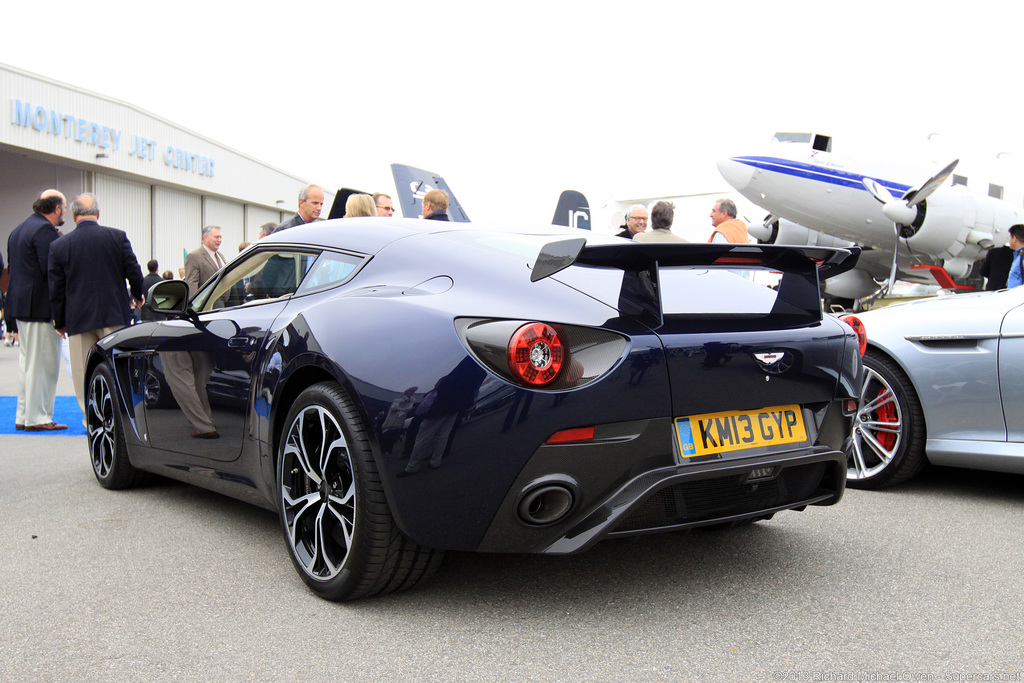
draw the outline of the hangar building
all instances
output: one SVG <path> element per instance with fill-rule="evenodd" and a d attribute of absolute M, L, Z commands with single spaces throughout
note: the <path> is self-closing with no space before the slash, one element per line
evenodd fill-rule
<path fill-rule="evenodd" d="M 175 275 L 184 263 L 184 253 L 200 246 L 202 226 L 213 224 L 222 228 L 224 239 L 221 249 L 229 260 L 242 241 L 256 241 L 261 224 L 290 217 L 297 208 L 297 193 L 307 182 L 124 102 L 0 64 L 0 206 L 0 246 L 6 259 L 7 237 L 31 212 L 31 204 L 46 188 L 57 188 L 70 200 L 81 192 L 95 192 L 100 204 L 100 223 L 126 231 L 145 275 L 147 260 L 158 259 L 161 273 L 169 268 Z M 70 213 L 62 230 L 74 229 Z M 330 207 L 334 195 L 327 194 L 325 205 Z"/>

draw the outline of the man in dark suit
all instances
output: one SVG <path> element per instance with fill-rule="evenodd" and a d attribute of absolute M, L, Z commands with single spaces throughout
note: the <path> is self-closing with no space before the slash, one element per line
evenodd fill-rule
<path fill-rule="evenodd" d="M 321 186 L 310 184 L 301 189 L 298 196 L 298 212 L 277 226 L 274 231 L 275 233 L 298 225 L 302 225 L 315 221 L 320 215 L 324 202 L 324 194 Z"/>
<path fill-rule="evenodd" d="M 222 232 L 219 226 L 209 225 L 202 230 L 202 246 L 187 255 L 184 269 L 185 273 L 184 278 L 189 287 L 189 296 L 194 295 L 202 285 L 220 270 L 226 262 L 223 256 L 219 254 L 219 248 L 222 242 Z"/>
<path fill-rule="evenodd" d="M 443 190 L 435 188 L 427 192 L 424 196 L 422 202 L 422 217 L 427 220 L 449 221 L 449 217 L 447 213 L 447 209 L 449 205 L 449 198 L 447 193 Z"/>
<path fill-rule="evenodd" d="M 75 197 L 71 204 L 71 211 L 77 226 L 72 232 L 54 241 L 50 248 L 48 269 L 50 300 L 54 326 L 59 334 L 69 339 L 72 377 L 79 406 L 85 416 L 85 364 L 88 353 L 95 342 L 109 334 L 130 324 L 131 316 L 125 285 L 127 280 L 134 306 L 141 306 L 143 301 L 141 269 L 125 231 L 98 225 L 99 209 L 95 195 L 86 193 Z"/>
<path fill-rule="evenodd" d="M 1014 231 L 1011 227 L 1009 241 L 1009 245 L 991 248 L 987 251 L 979 272 L 982 277 L 986 278 L 985 291 L 995 291 L 1007 288 L 1008 277 L 1012 264 L 1015 250 L 1024 245 L 1024 241 L 1018 239 L 1020 231 Z M 1014 236 L 1014 232 L 1018 232 L 1018 236 Z"/>
<path fill-rule="evenodd" d="M 156 259 L 152 259 L 147 264 L 148 273 L 143 279 L 142 288 L 143 296 L 148 298 L 148 292 L 153 285 L 163 281 L 163 277 L 159 273 L 159 264 Z M 142 309 L 140 316 L 141 320 L 145 321 L 158 319 L 158 315 Z"/>
<path fill-rule="evenodd" d="M 34 213 L 12 232 L 8 241 L 9 280 L 5 316 L 17 320 L 20 343 L 19 360 L 19 390 L 15 422 L 16 429 L 30 431 L 50 431 L 67 429 L 66 425 L 53 422 L 53 411 L 60 366 L 61 337 L 53 330 L 47 276 L 47 268 L 50 246 L 59 236 L 57 227 L 63 225 L 66 206 L 65 197 L 56 190 L 47 190 L 32 204 Z"/>

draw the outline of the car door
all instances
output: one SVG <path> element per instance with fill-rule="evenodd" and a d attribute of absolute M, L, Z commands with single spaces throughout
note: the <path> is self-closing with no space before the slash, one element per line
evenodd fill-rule
<path fill-rule="evenodd" d="M 1018 303 L 1009 310 L 1004 318 L 1000 332 L 1000 341 L 998 358 L 1000 394 L 1007 432 L 1008 442 L 1024 443 L 1024 361 L 1024 304 Z M 998 295 L 1005 296 L 1010 292 Z"/>
<path fill-rule="evenodd" d="M 315 250 L 278 247 L 255 250 L 209 283 L 191 300 L 189 315 L 162 321 L 151 336 L 148 393 L 157 395 L 147 398 L 147 422 L 150 444 L 155 448 L 206 458 L 225 461 L 237 458 L 247 434 L 254 376 L 260 368 L 264 344 L 270 329 L 319 255 Z"/>

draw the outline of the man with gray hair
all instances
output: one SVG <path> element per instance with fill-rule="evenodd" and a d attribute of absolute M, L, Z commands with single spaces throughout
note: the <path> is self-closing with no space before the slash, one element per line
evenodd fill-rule
<path fill-rule="evenodd" d="M 746 224 L 741 220 L 737 218 L 737 207 L 731 199 L 723 198 L 716 202 L 710 214 L 713 228 L 712 234 L 707 241 L 711 243 L 732 243 L 745 244 L 749 243 L 749 238 Z"/>
<path fill-rule="evenodd" d="M 321 187 L 313 183 L 300 189 L 298 197 L 298 211 L 291 217 L 278 225 L 274 232 L 281 231 L 296 226 L 312 222 L 320 216 L 324 202 L 324 193 Z"/>
<path fill-rule="evenodd" d="M 189 285 L 189 296 L 193 295 L 199 288 L 203 284 L 225 265 L 225 259 L 219 253 L 219 248 L 222 242 L 222 232 L 219 226 L 209 225 L 203 228 L 202 235 L 202 246 L 186 255 L 184 280 Z"/>
<path fill-rule="evenodd" d="M 646 208 L 640 204 L 635 204 L 627 211 L 624 225 L 620 226 L 622 229 L 616 236 L 632 239 L 638 234 L 642 233 L 646 230 L 648 221 L 648 213 Z"/>
<path fill-rule="evenodd" d="M 33 214 L 14 229 L 8 240 L 8 259 L 9 277 L 5 314 L 8 319 L 17 320 L 19 336 L 19 387 L 14 428 L 27 431 L 46 431 L 65 430 L 68 426 L 53 422 L 53 415 L 61 354 L 61 337 L 53 330 L 47 276 L 47 266 L 50 247 L 59 237 L 58 227 L 64 224 L 66 198 L 59 191 L 52 189 L 44 192 L 32 205 Z"/>
<path fill-rule="evenodd" d="M 68 338 L 71 361 L 71 373 L 79 406 L 86 416 L 84 375 L 87 356 L 94 343 L 109 334 L 130 324 L 132 317 L 125 286 L 127 281 L 134 307 L 140 307 L 144 300 L 142 272 L 129 239 L 124 231 L 98 225 L 99 207 L 95 195 L 86 193 L 77 196 L 71 203 L 71 212 L 77 228 L 52 243 L 49 254 L 48 269 L 49 294 L 54 327 L 59 335 Z"/>
<path fill-rule="evenodd" d="M 272 233 L 276 230 L 278 226 L 278 222 L 268 222 L 260 226 L 259 234 L 258 235 L 258 239 L 261 239 Z"/>

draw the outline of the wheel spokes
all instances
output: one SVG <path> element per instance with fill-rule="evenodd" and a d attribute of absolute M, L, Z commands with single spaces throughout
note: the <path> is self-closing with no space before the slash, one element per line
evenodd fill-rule
<path fill-rule="evenodd" d="M 861 392 L 848 461 L 848 477 L 852 479 L 863 479 L 877 474 L 886 468 L 893 460 L 901 446 L 904 424 L 898 397 L 890 384 L 873 369 L 867 368 Z"/>
<path fill-rule="evenodd" d="M 328 580 L 338 575 L 345 563 L 352 545 L 355 526 L 356 492 L 347 442 L 335 416 L 323 406 L 311 405 L 301 411 L 294 417 L 288 430 L 282 456 L 281 504 L 286 534 L 296 560 L 308 575 L 319 580 Z"/>
<path fill-rule="evenodd" d="M 114 420 L 113 412 L 114 406 L 110 390 L 105 378 L 98 374 L 94 377 L 90 387 L 89 400 L 87 407 L 87 427 L 91 459 L 96 475 L 103 479 L 108 476 L 112 468 L 115 449 Z"/>

